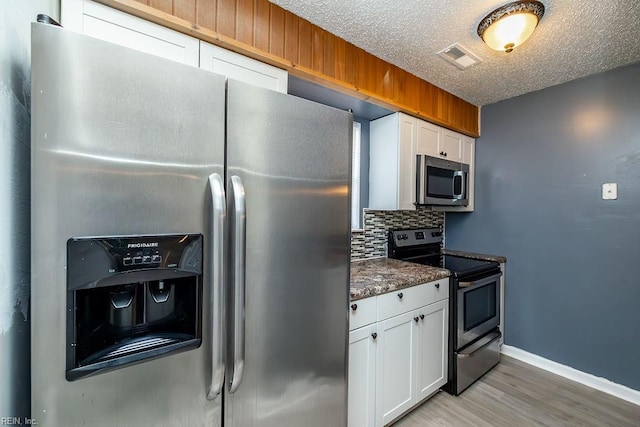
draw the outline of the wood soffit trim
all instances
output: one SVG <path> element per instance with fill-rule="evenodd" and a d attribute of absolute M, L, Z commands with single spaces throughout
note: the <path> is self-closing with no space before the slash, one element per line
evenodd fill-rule
<path fill-rule="evenodd" d="M 473 116 L 471 121 L 467 118 L 461 120 L 464 124 L 451 122 L 438 117 L 430 112 L 423 112 L 410 105 L 404 104 L 396 100 L 357 86 L 326 74 L 293 62 L 281 56 L 273 54 L 210 29 L 201 27 L 196 24 L 135 0 L 94 0 L 97 2 L 132 15 L 246 56 L 285 70 L 296 77 L 313 82 L 336 91 L 394 111 L 400 111 L 423 119 L 475 138 L 479 136 L 480 118 L 480 108 L 472 105 L 427 82 L 432 87 L 452 97 L 455 103 L 466 104 L 466 116 Z"/>

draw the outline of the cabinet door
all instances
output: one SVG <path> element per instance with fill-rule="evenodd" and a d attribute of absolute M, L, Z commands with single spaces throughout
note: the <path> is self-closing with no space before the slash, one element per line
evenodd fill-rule
<path fill-rule="evenodd" d="M 400 113 L 399 129 L 398 166 L 398 210 L 415 210 L 415 192 L 416 190 L 415 183 L 417 144 L 417 119 Z"/>
<path fill-rule="evenodd" d="M 447 382 L 448 356 L 448 314 L 449 300 L 447 299 L 420 308 L 417 312 L 420 319 L 417 331 L 417 376 L 417 401 L 424 399 L 436 391 Z"/>
<path fill-rule="evenodd" d="M 61 5 L 62 24 L 67 28 L 98 38 L 158 56 L 197 67 L 199 62 L 199 41 L 194 38 L 106 6 L 87 0 L 62 0 Z"/>
<path fill-rule="evenodd" d="M 375 402 L 376 358 L 377 326 L 374 324 L 354 330 L 349 333 L 349 347 L 348 406 L 348 427 L 375 427 Z"/>
<path fill-rule="evenodd" d="M 461 162 L 462 160 L 462 143 L 463 135 L 449 130 L 444 130 L 442 138 L 442 143 L 439 152 L 440 156 L 452 161 Z"/>
<path fill-rule="evenodd" d="M 377 364 L 376 387 L 376 426 L 382 426 L 390 422 L 412 407 L 416 403 L 415 387 L 417 323 L 415 319 L 418 315 L 413 311 L 389 319 L 378 324 Z"/>
<path fill-rule="evenodd" d="M 441 157 L 439 153 L 442 142 L 443 129 L 437 126 L 419 119 L 417 133 L 417 154 L 428 155 L 434 157 Z"/>
<path fill-rule="evenodd" d="M 217 73 L 242 82 L 284 93 L 287 93 L 288 81 L 288 73 L 284 70 L 272 66 L 211 44 L 200 41 L 200 68 Z"/>
<path fill-rule="evenodd" d="M 475 149 L 475 142 L 473 138 L 467 136 L 463 136 L 462 145 L 462 162 L 470 165 L 474 165 Z"/>

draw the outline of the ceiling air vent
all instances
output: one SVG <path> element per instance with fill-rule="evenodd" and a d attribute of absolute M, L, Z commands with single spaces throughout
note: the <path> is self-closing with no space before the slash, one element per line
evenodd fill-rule
<path fill-rule="evenodd" d="M 438 55 L 447 61 L 459 68 L 463 70 L 468 68 L 473 65 L 482 62 L 479 58 L 461 45 L 456 43 L 438 52 Z"/>

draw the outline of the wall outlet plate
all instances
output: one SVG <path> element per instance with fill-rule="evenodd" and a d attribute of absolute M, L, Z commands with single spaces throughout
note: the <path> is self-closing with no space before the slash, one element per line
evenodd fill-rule
<path fill-rule="evenodd" d="M 604 183 L 602 186 L 602 199 L 605 200 L 616 200 L 617 198 L 617 183 Z"/>

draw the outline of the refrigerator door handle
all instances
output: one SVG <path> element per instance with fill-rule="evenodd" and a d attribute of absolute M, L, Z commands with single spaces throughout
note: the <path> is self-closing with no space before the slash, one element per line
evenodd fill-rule
<path fill-rule="evenodd" d="M 212 235 L 210 241 L 211 246 L 210 269 L 212 276 L 210 291 L 211 298 L 210 303 L 212 324 L 211 351 L 212 368 L 210 385 L 207 396 L 207 400 L 213 400 L 223 389 L 225 364 L 224 357 L 224 332 L 225 310 L 224 285 L 224 241 L 225 222 L 226 212 L 226 204 L 223 180 L 219 173 L 209 175 L 209 181 L 212 203 L 211 207 L 212 227 Z"/>
<path fill-rule="evenodd" d="M 232 252 L 234 257 L 232 266 L 233 270 L 234 313 L 233 314 L 233 342 L 231 346 L 233 353 L 232 359 L 233 363 L 233 369 L 229 386 L 229 392 L 234 393 L 238 388 L 242 380 L 244 364 L 245 338 L 245 272 L 246 262 L 245 258 L 246 252 L 246 216 L 245 193 L 244 187 L 240 176 L 231 176 L 231 185 L 234 209 L 233 216 L 233 235 L 231 239 L 233 247 Z"/>

